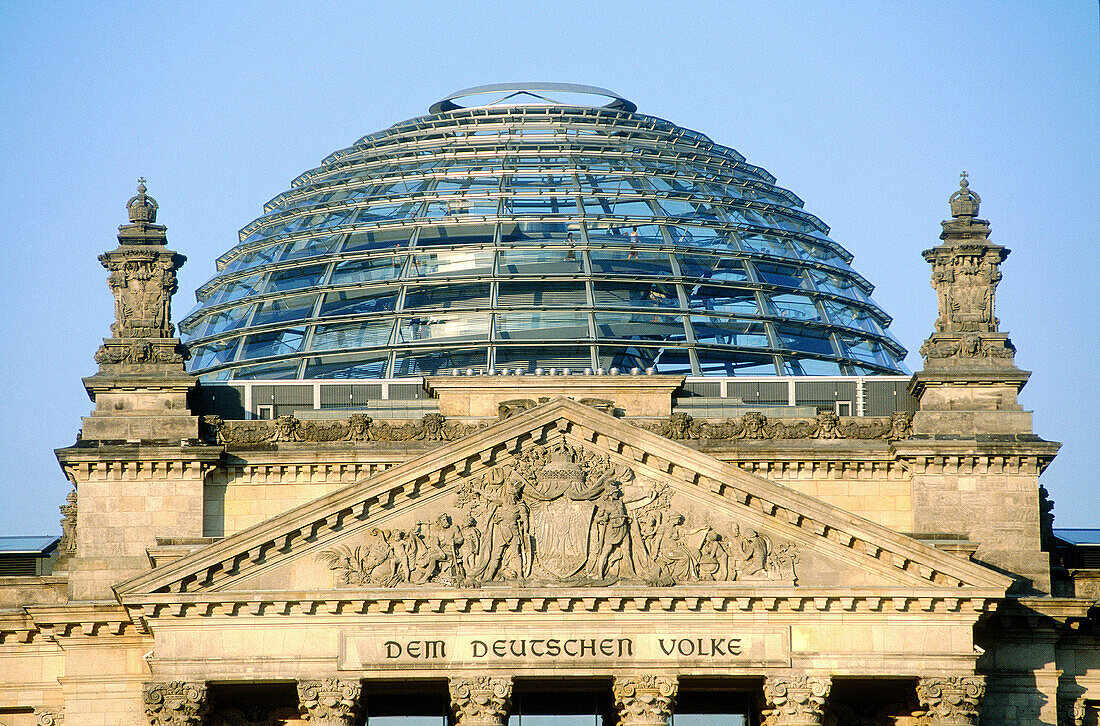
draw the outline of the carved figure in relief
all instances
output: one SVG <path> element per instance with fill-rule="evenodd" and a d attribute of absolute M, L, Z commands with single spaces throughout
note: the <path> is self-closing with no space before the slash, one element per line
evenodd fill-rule
<path fill-rule="evenodd" d="M 816 418 L 816 430 L 814 434 L 814 438 L 823 439 L 835 439 L 841 437 L 838 429 L 840 421 L 839 417 L 834 412 L 826 411 L 818 414 Z"/>
<path fill-rule="evenodd" d="M 623 577 L 634 575 L 629 544 L 629 517 L 622 499 L 622 491 L 616 486 L 609 486 L 597 501 L 594 519 L 595 527 L 595 548 L 597 555 L 590 570 L 591 574 L 598 579 L 604 578 L 608 573 L 609 566 L 617 564 L 618 576 Z"/>
<path fill-rule="evenodd" d="M 510 478 L 501 488 L 501 498 L 492 501 L 488 516 L 490 527 L 490 554 L 484 570 L 480 573 L 483 579 L 491 580 L 499 576 L 505 579 L 523 579 L 530 576 L 531 568 L 530 527 L 529 509 L 521 499 L 522 484 Z"/>
<path fill-rule="evenodd" d="M 748 412 L 743 417 L 744 432 L 747 439 L 761 439 L 768 438 L 766 427 L 767 421 L 765 416 L 758 412 Z"/>
<path fill-rule="evenodd" d="M 699 554 L 686 544 L 683 537 L 684 516 L 677 512 L 669 512 L 664 517 L 658 531 L 656 549 L 653 559 L 673 580 L 680 582 L 697 579 Z"/>
<path fill-rule="evenodd" d="M 462 540 L 460 545 L 458 554 L 463 570 L 468 575 L 478 571 L 477 567 L 481 548 L 481 534 L 477 527 L 477 522 L 473 515 L 467 513 L 462 516 L 460 527 Z"/>
<path fill-rule="evenodd" d="M 737 579 L 743 579 L 747 578 L 754 579 L 765 570 L 768 551 L 768 542 L 754 530 L 749 530 L 747 535 L 739 540 L 740 550 L 736 563 Z M 738 539 L 739 533 L 738 528 L 734 526 L 734 537 Z"/>
<path fill-rule="evenodd" d="M 704 537 L 703 545 L 700 550 L 699 561 L 699 576 L 702 581 L 726 581 L 729 576 L 729 556 L 725 549 L 720 537 L 715 531 L 708 529 Z"/>

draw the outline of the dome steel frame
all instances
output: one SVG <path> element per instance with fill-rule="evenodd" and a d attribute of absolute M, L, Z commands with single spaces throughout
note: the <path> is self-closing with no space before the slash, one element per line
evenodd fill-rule
<path fill-rule="evenodd" d="M 295 179 L 290 190 L 267 202 L 265 214 L 241 230 L 239 244 L 218 258 L 218 273 L 197 291 L 198 305 L 179 325 L 193 353 L 188 369 L 205 379 L 384 378 L 458 370 L 641 369 L 696 375 L 856 375 L 904 373 L 904 348 L 885 330 L 891 320 L 870 297 L 872 286 L 850 267 L 851 254 L 828 237 L 828 228 L 767 172 L 701 134 L 631 110 L 633 104 L 608 90 L 562 84 L 495 85 L 459 91 L 431 107 L 478 92 L 511 93 L 516 90 L 588 92 L 615 99 L 610 106 L 494 105 L 439 111 L 364 137 Z"/>

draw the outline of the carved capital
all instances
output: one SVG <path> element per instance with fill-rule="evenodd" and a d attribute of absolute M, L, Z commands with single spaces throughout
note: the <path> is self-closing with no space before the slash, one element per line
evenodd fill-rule
<path fill-rule="evenodd" d="M 361 683 L 357 680 L 348 680 L 333 678 L 319 678 L 321 679 L 301 680 L 297 682 L 300 712 L 309 722 L 329 726 L 350 726 L 356 722 L 360 706 Z"/>
<path fill-rule="evenodd" d="M 971 726 L 977 724 L 981 701 L 985 692 L 984 676 L 953 676 L 951 677 L 926 677 L 919 680 L 916 690 L 918 699 L 924 711 L 923 723 L 929 726 Z"/>
<path fill-rule="evenodd" d="M 663 726 L 669 722 L 678 688 L 677 677 L 658 676 L 649 674 L 614 677 L 613 693 L 622 726 Z"/>
<path fill-rule="evenodd" d="M 149 682 L 144 685 L 143 698 L 146 715 L 152 726 L 199 726 L 209 709 L 206 684 L 201 682 L 169 681 L 171 682 Z"/>
<path fill-rule="evenodd" d="M 450 678 L 448 685 L 452 706 L 456 719 L 456 726 L 502 726 L 507 719 L 511 703 L 513 685 L 511 676 L 459 676 Z"/>
<path fill-rule="evenodd" d="M 819 726 L 824 722 L 825 704 L 831 689 L 831 680 L 827 677 L 820 677 L 801 675 L 773 676 L 766 678 L 764 685 L 764 695 L 767 707 L 764 712 L 766 726 Z"/>

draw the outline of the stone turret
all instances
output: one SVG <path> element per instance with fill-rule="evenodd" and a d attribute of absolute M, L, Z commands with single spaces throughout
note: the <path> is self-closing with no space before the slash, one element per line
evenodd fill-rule
<path fill-rule="evenodd" d="M 129 223 L 119 226 L 118 248 L 100 255 L 99 261 L 109 271 L 108 284 L 115 297 L 115 321 L 111 326 L 111 337 L 106 338 L 94 358 L 100 367 L 96 375 L 83 380 L 96 407 L 91 416 L 83 419 L 82 438 L 91 440 L 172 441 L 176 443 L 198 437 L 198 419 L 188 413 L 186 397 L 195 380 L 184 371 L 186 350 L 177 337 L 171 319 L 171 298 L 177 287 L 176 273 L 186 258 L 166 248 L 166 226 L 156 224 L 158 203 L 146 193 L 145 179 L 140 179 L 137 193 L 127 204 Z"/>
<path fill-rule="evenodd" d="M 1031 417 L 1017 404 L 1017 395 L 1030 374 L 1014 366 L 1015 349 L 1007 334 L 999 331 L 999 321 L 994 312 L 995 290 L 1001 278 L 1000 265 L 1011 251 L 989 241 L 989 222 L 977 217 L 981 198 L 969 188 L 968 176 L 963 171 L 959 189 L 950 196 L 951 219 L 942 222 L 941 244 L 921 253 L 932 266 L 932 285 L 938 297 L 938 313 L 933 332 L 920 349 L 925 368 L 915 375 L 910 385 L 921 406 L 914 420 L 915 433 L 957 433 L 961 431 L 981 431 L 987 433 L 1022 433 L 1031 431 Z"/>

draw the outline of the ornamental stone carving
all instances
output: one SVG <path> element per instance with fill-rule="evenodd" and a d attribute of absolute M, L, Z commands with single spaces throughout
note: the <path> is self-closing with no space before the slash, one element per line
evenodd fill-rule
<path fill-rule="evenodd" d="M 209 709 L 206 684 L 201 682 L 170 681 L 172 682 L 152 682 L 144 684 L 143 697 L 146 715 L 152 726 L 200 726 Z"/>
<path fill-rule="evenodd" d="M 62 726 L 64 722 L 64 710 L 60 707 L 44 707 L 40 708 L 36 708 L 34 712 L 36 726 Z"/>
<path fill-rule="evenodd" d="M 824 721 L 825 705 L 831 689 L 831 680 L 827 677 L 818 677 L 802 675 L 791 676 L 769 676 L 764 682 L 764 694 L 766 709 L 762 712 L 765 717 L 764 726 L 820 726 Z"/>
<path fill-rule="evenodd" d="M 903 411 L 894 413 L 891 417 L 841 417 L 832 412 L 821 412 L 813 419 L 784 418 L 770 420 L 760 412 L 748 412 L 738 418 L 729 418 L 723 421 L 703 421 L 681 412 L 672 414 L 666 421 L 656 424 L 635 424 L 640 427 L 674 440 L 753 440 L 776 439 L 902 439 L 911 436 L 912 413 Z"/>
<path fill-rule="evenodd" d="M 513 684 L 510 676 L 479 676 L 463 677 L 450 677 L 448 684 L 452 707 L 456 718 L 456 726 L 503 726 L 507 718 L 511 703 Z"/>
<path fill-rule="evenodd" d="M 65 504 L 58 507 L 62 516 L 61 522 L 62 536 L 57 548 L 59 553 L 57 563 L 58 567 L 76 554 L 77 542 L 76 538 L 78 509 L 77 500 L 77 492 L 75 487 L 67 495 Z"/>
<path fill-rule="evenodd" d="M 358 716 L 360 705 L 361 683 L 357 680 L 349 680 L 334 678 L 309 679 L 297 681 L 300 713 L 310 723 L 322 724 L 326 726 L 350 726 L 355 723 Z"/>
<path fill-rule="evenodd" d="M 419 421 L 399 425 L 375 421 L 367 414 L 353 414 L 345 421 L 312 420 L 304 421 L 289 415 L 278 417 L 272 420 L 227 421 L 216 415 L 203 416 L 205 438 L 219 444 L 238 447 L 297 442 L 311 443 L 389 441 L 445 441 L 458 439 L 480 430 L 486 424 L 467 424 L 447 421 L 440 413 L 428 413 Z"/>
<path fill-rule="evenodd" d="M 766 535 L 730 522 L 673 508 L 669 486 L 659 481 L 638 479 L 632 469 L 614 464 L 609 458 L 561 442 L 552 446 L 536 446 L 518 455 L 515 460 L 463 481 L 449 506 L 409 525 L 371 529 L 355 541 L 322 551 L 319 556 L 336 575 L 336 587 L 444 585 L 473 588 L 497 583 L 590 586 L 630 583 L 665 586 L 691 582 L 776 581 L 795 583 L 799 552 L 791 542 L 775 545 Z"/>
<path fill-rule="evenodd" d="M 642 674 L 642 675 L 616 676 L 613 683 L 613 696 L 620 715 L 620 725 L 625 726 L 665 726 L 671 716 L 678 687 L 677 677 Z"/>
<path fill-rule="evenodd" d="M 983 676 L 953 676 L 951 677 L 926 677 L 919 680 L 916 690 L 918 699 L 923 709 L 922 722 L 928 726 L 972 726 L 978 723 L 978 718 L 981 702 L 985 692 L 985 684 Z"/>
<path fill-rule="evenodd" d="M 1012 367 L 1015 350 L 1005 334 L 999 333 L 999 322 L 994 313 L 995 290 L 1002 276 L 999 267 L 1009 254 L 1007 249 L 989 242 L 989 223 L 976 218 L 981 198 L 971 191 L 964 171 L 960 187 L 950 198 L 953 219 L 943 222 L 942 244 L 924 252 L 923 256 L 932 266 L 931 283 L 937 294 L 939 314 L 932 335 L 920 348 L 927 368 L 976 367 Z"/>

